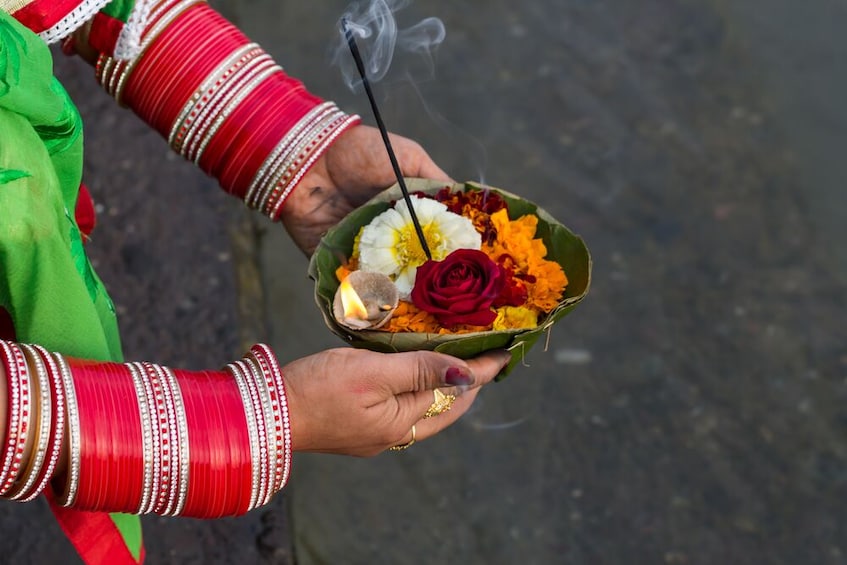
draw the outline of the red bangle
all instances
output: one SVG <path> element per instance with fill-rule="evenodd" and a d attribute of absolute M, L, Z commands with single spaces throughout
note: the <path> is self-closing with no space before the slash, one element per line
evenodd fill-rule
<path fill-rule="evenodd" d="M 17 500 L 27 497 L 38 478 L 44 465 L 46 455 L 50 442 L 50 427 L 52 419 L 51 393 L 50 377 L 47 372 L 47 368 L 34 348 L 26 344 L 19 344 L 28 363 L 32 391 L 32 414 L 36 417 L 32 418 L 31 434 L 33 441 L 30 451 L 30 457 L 21 470 L 22 472 L 12 491 L 7 494 L 10 499 Z"/>
<path fill-rule="evenodd" d="M 0 341 L 0 348 L 7 368 L 8 398 L 8 422 L 6 436 L 7 447 L 3 455 L 0 489 L 0 496 L 5 496 L 12 488 L 19 476 L 22 466 L 22 460 L 30 425 L 31 411 L 31 391 L 29 370 L 22 351 L 16 344 Z"/>
<path fill-rule="evenodd" d="M 242 501 L 245 484 L 244 477 L 250 469 L 249 440 L 246 433 L 235 436 L 228 433 L 222 435 L 216 454 L 220 457 L 216 460 L 224 465 L 218 469 L 217 481 L 222 487 L 222 496 L 218 506 L 216 506 L 214 517 L 239 514 L 240 506 L 245 505 Z M 236 383 L 230 374 L 223 372 L 217 374 L 223 378 L 217 389 L 221 412 L 222 421 L 228 426 L 234 424 L 233 428 L 243 432 L 247 431 L 247 422 L 245 412 L 247 408 L 243 402 Z"/>
<path fill-rule="evenodd" d="M 159 4 L 142 34 L 142 53 L 136 60 L 125 63 L 106 58 L 99 59 L 96 73 L 108 91 L 131 106 L 142 118 L 168 139 L 174 149 L 219 180 L 224 190 L 242 198 L 253 192 L 259 195 L 247 204 L 276 218 L 290 191 L 338 134 L 358 119 L 314 120 L 312 113 L 323 101 L 308 93 L 300 82 L 287 76 L 263 55 L 240 56 L 252 44 L 240 31 L 204 3 L 179 0 Z"/>
<path fill-rule="evenodd" d="M 185 47 L 181 48 L 177 46 L 174 50 L 183 49 L 187 55 L 182 68 L 176 73 L 158 72 L 159 76 L 171 77 L 176 80 L 172 89 L 160 89 L 159 92 L 168 92 L 168 96 L 162 96 L 157 107 L 157 129 L 163 137 L 167 137 L 174 121 L 185 103 L 201 85 L 203 81 L 227 56 L 232 51 L 241 44 L 239 35 L 228 29 L 217 29 L 196 38 L 182 37 Z M 204 56 L 199 56 L 202 51 Z"/>
<path fill-rule="evenodd" d="M 116 440 L 116 430 L 120 416 L 116 412 L 112 401 L 111 386 L 101 386 L 104 377 L 102 373 L 104 369 L 108 371 L 106 378 L 110 381 L 117 380 L 117 376 L 112 372 L 117 371 L 118 367 L 99 367 L 98 375 L 92 379 L 91 386 L 95 393 L 99 403 L 94 435 L 96 439 L 96 449 L 93 454 L 96 466 L 90 475 L 94 487 L 92 491 L 96 494 L 92 508 L 109 508 L 108 504 L 115 502 L 111 499 L 116 495 L 117 488 L 110 489 L 110 485 L 121 485 L 122 479 L 117 468 L 117 460 L 113 444 Z M 82 403 L 80 408 L 85 410 Z"/>
<path fill-rule="evenodd" d="M 219 162 L 225 166 L 217 177 L 223 187 L 243 199 L 251 177 L 274 148 L 275 142 L 284 136 L 284 130 L 280 133 L 281 127 L 272 120 L 268 120 L 267 116 L 277 115 L 288 102 L 288 96 L 281 96 L 275 102 L 273 95 L 276 89 L 271 76 L 265 83 L 262 89 L 256 89 L 250 116 L 232 117 L 233 125 L 237 123 L 240 130 L 228 147 L 229 151 L 221 157 Z M 263 99 L 267 95 L 272 103 L 265 104 Z M 239 117 L 242 121 L 236 122 Z"/>
<path fill-rule="evenodd" d="M 272 83 L 266 78 L 256 86 L 226 118 L 218 130 L 214 138 L 210 141 L 206 150 L 210 166 L 207 172 L 220 180 L 224 168 L 230 163 L 229 159 L 242 148 L 241 144 L 237 145 L 232 141 L 242 134 L 250 135 L 246 124 L 257 114 L 262 111 L 262 100 L 271 95 L 274 91 Z M 231 192 L 235 188 L 222 183 Z"/>
<path fill-rule="evenodd" d="M 76 493 L 75 506 L 81 509 L 95 509 L 95 495 L 91 493 L 96 483 L 95 476 L 101 473 L 96 458 L 97 445 L 93 445 L 104 431 L 97 432 L 98 421 L 97 414 L 100 410 L 99 399 L 95 397 L 95 391 L 90 379 L 85 378 L 86 372 L 84 367 L 77 365 L 70 367 L 79 411 L 79 429 L 80 439 L 78 488 Z"/>
<path fill-rule="evenodd" d="M 254 345 L 251 349 L 251 353 L 258 359 L 264 359 L 270 369 L 269 371 L 276 385 L 276 389 L 278 396 L 283 437 L 284 456 L 282 478 L 277 490 L 282 489 L 287 483 L 290 473 L 293 450 L 293 446 L 291 432 L 291 426 L 288 405 L 287 393 L 284 378 L 277 359 L 270 347 L 262 343 Z"/>
<path fill-rule="evenodd" d="M 187 421 L 190 446 L 190 482 L 188 486 L 185 504 L 181 515 L 195 517 L 202 517 L 201 510 L 203 506 L 201 498 L 212 490 L 208 482 L 210 449 L 206 429 L 206 419 L 210 413 L 216 409 L 208 399 L 204 406 L 200 406 L 198 400 L 201 396 L 200 390 L 212 391 L 210 383 L 205 373 L 201 372 L 193 373 L 177 370 L 176 375 L 182 391 Z"/>
<path fill-rule="evenodd" d="M 3 457 L 2 484 L 14 489 L 12 496 L 28 500 L 37 495 L 51 479 L 62 447 L 65 425 L 70 430 L 68 476 L 59 478 L 61 504 L 83 510 L 118 511 L 211 518 L 241 514 L 267 502 L 287 481 L 291 457 L 290 430 L 284 384 L 276 359 L 267 346 L 257 345 L 243 358 L 219 372 L 176 371 L 150 363 L 117 364 L 65 359 L 36 346 L 23 346 L 0 341 L 0 361 L 6 366 L 9 385 L 9 441 Z M 30 426 L 31 412 L 38 416 L 36 454 L 21 465 L 20 460 Z M 32 392 L 38 392 L 38 401 L 29 408 Z"/>
<path fill-rule="evenodd" d="M 257 364 L 270 396 L 272 412 L 270 422 L 271 426 L 269 437 L 273 443 L 275 458 L 272 464 L 272 491 L 276 492 L 284 486 L 285 461 L 288 454 L 285 445 L 285 441 L 281 400 L 283 396 L 280 392 L 278 382 L 271 366 L 261 350 L 254 346 L 248 356 Z"/>
<path fill-rule="evenodd" d="M 127 366 L 111 363 L 95 363 L 71 360 L 69 364 L 74 384 L 79 409 L 80 455 L 79 485 L 74 506 L 80 509 L 122 511 L 127 512 L 136 511 L 143 487 L 143 465 L 141 431 L 142 425 L 137 403 L 136 390 Z"/>
<path fill-rule="evenodd" d="M 245 406 L 242 402 L 238 388 L 232 377 L 224 372 L 220 372 L 221 383 L 218 388 L 222 419 L 226 424 L 227 433 L 222 434 L 221 448 L 219 452 L 222 460 L 226 462 L 220 472 L 220 484 L 226 485 L 226 496 L 221 502 L 218 512 L 214 517 L 243 513 L 238 510 L 245 505 L 242 494 L 245 483 L 244 478 L 250 469 L 251 459 L 247 434 Z"/>
<path fill-rule="evenodd" d="M 227 416 L 233 418 L 244 419 L 247 438 L 245 451 L 247 463 L 247 467 L 250 471 L 249 479 L 250 491 L 246 498 L 242 501 L 248 509 L 254 508 L 259 487 L 259 480 L 260 464 L 258 427 L 255 410 L 247 383 L 240 371 L 235 365 L 231 364 L 224 369 L 234 384 L 228 403 Z"/>
<path fill-rule="evenodd" d="M 249 472 L 249 457 L 244 456 L 248 443 L 246 437 L 246 424 L 240 425 L 244 418 L 244 409 L 231 376 L 222 372 L 191 373 L 176 371 L 176 377 L 183 391 L 191 446 L 191 481 L 183 515 L 206 518 L 237 514 L 237 509 L 242 506 L 244 474 Z"/>
<path fill-rule="evenodd" d="M 57 497 L 57 502 L 64 507 L 72 506 L 75 502 L 79 486 L 80 451 L 81 435 L 80 431 L 79 414 L 76 392 L 70 368 L 64 357 L 53 352 L 53 358 L 60 371 L 65 400 L 66 410 L 67 454 L 67 470 L 63 475 L 56 477 L 51 482 Z"/>
<path fill-rule="evenodd" d="M 242 84 L 246 84 L 262 64 L 273 64 L 271 59 L 256 43 L 248 43 L 236 47 L 206 79 L 199 89 L 184 105 L 168 136 L 168 141 L 174 149 L 189 160 L 196 161 L 197 150 L 211 125 L 215 123 L 214 119 L 238 93 Z"/>
<path fill-rule="evenodd" d="M 252 127 L 255 141 L 249 143 L 252 153 L 250 160 L 245 159 L 242 164 L 235 160 L 235 164 L 239 165 L 231 182 L 233 186 L 244 187 L 245 192 L 250 185 L 257 172 L 280 144 L 282 140 L 286 140 L 288 131 L 295 134 L 288 139 L 294 139 L 297 135 L 296 130 L 274 120 L 267 120 L 266 115 L 283 115 L 283 109 L 290 104 L 291 100 L 296 96 L 296 92 L 286 92 L 280 88 L 281 78 L 279 73 L 272 77 L 274 90 L 280 92 L 279 96 L 272 94 L 270 99 L 278 98 L 279 102 L 275 105 L 267 106 L 259 115 L 265 117 L 263 123 L 259 123 Z"/>
<path fill-rule="evenodd" d="M 52 356 L 41 346 L 33 345 L 33 347 L 45 365 L 51 382 L 51 413 L 50 436 L 51 440 L 45 455 L 46 462 L 35 481 L 33 489 L 27 494 L 22 495 L 21 502 L 27 502 L 32 500 L 40 494 L 47 486 L 52 478 L 61 453 L 61 449 L 64 441 L 65 427 L 65 399 L 64 388 L 59 367 Z"/>
<path fill-rule="evenodd" d="M 144 121 L 155 127 L 156 125 L 150 107 L 157 96 L 170 96 L 171 93 L 154 90 L 149 85 L 159 68 L 157 61 L 159 57 L 167 57 L 171 45 L 178 42 L 182 32 L 199 19 L 198 12 L 199 5 L 195 5 L 188 8 L 182 13 L 166 28 L 162 32 L 139 59 L 133 71 L 126 80 L 124 91 L 124 99 L 127 105 L 133 108 Z M 173 73 L 166 73 L 163 78 L 173 77 Z"/>

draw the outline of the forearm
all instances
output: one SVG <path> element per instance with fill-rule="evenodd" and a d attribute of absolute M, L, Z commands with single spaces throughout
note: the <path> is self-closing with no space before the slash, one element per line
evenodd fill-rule
<path fill-rule="evenodd" d="M 61 504 L 83 510 L 153 513 L 207 518 L 241 514 L 267 502 L 287 482 L 291 460 L 291 441 L 285 385 L 275 357 L 265 345 L 254 346 L 244 358 L 219 371 L 186 372 L 148 363 L 98 363 L 66 358 L 37 347 L 0 341 L 0 384 L 3 436 L 0 466 L 0 496 L 22 501 L 31 500 L 51 484 Z"/>
<path fill-rule="evenodd" d="M 203 2 L 164 0 L 155 9 L 141 40 L 142 52 L 133 60 L 119 61 L 98 53 L 88 45 L 84 30 L 75 36 L 76 50 L 96 65 L 97 79 L 118 102 L 129 107 L 167 139 L 173 149 L 217 179 L 224 190 L 277 220 L 291 191 L 316 160 L 339 135 L 358 120 L 306 91 L 300 82 L 286 75 L 267 54 Z"/>

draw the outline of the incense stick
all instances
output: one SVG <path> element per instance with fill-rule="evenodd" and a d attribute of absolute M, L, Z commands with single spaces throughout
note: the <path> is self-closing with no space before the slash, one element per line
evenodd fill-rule
<path fill-rule="evenodd" d="M 411 199 L 390 141 L 388 134 L 375 100 L 364 66 L 360 53 L 353 34 L 348 25 L 347 18 L 341 18 L 342 29 L 362 80 L 363 85 L 366 92 L 379 130 L 385 146 L 395 175 L 410 213 L 411 218 L 422 247 L 427 259 L 431 260 L 432 256 L 413 206 Z"/>

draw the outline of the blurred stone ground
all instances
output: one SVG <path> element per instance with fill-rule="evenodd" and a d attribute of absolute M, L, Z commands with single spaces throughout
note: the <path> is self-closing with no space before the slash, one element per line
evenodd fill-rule
<path fill-rule="evenodd" d="M 393 130 L 420 140 L 454 178 L 483 180 L 533 199 L 585 238 L 596 261 L 592 292 L 586 302 L 553 330 L 546 354 L 540 346 L 509 379 L 485 390 L 472 413 L 450 431 L 409 451 L 365 460 L 305 455 L 296 457 L 292 485 L 268 509 L 232 521 L 145 520 L 149 563 L 287 563 L 292 555 L 286 534 L 293 526 L 298 563 L 568 563 L 583 564 L 843 563 L 847 549 L 847 333 L 844 326 L 847 268 L 843 149 L 847 140 L 844 5 L 834 0 L 793 3 L 786 0 L 681 0 L 453 3 L 435 0 L 416 3 L 400 15 L 402 27 L 427 16 L 441 17 L 448 37 L 437 53 L 435 77 L 412 88 L 394 80 L 377 86 L 386 121 Z M 251 220 L 204 176 L 169 154 L 164 142 L 102 94 L 81 62 L 58 57 L 58 72 L 81 107 L 87 126 L 87 180 L 103 211 L 90 251 L 119 308 L 128 357 L 199 368 L 223 364 L 254 338 L 269 338 L 284 360 L 342 344 L 320 322 L 304 260 L 275 225 Z M 346 2 L 307 3 L 221 0 L 215 3 L 313 90 L 372 120 L 363 97 L 346 92 L 325 55 Z M 9 562 L 68 562 L 69 550 L 42 505 L 0 508 L 0 555 Z M 255 278 L 247 248 L 257 249 L 264 295 Z"/>
<path fill-rule="evenodd" d="M 483 179 L 536 201 L 584 237 L 596 261 L 592 291 L 585 303 L 553 329 L 546 354 L 540 346 L 510 378 L 483 391 L 475 411 L 442 435 L 405 452 L 362 461 L 313 455 L 297 457 L 290 493 L 299 564 L 437 563 L 488 564 L 611 563 L 841 563 L 847 551 L 847 361 L 845 307 L 847 203 L 843 195 L 847 42 L 839 31 L 847 19 L 843 3 L 683 0 L 531 2 L 417 2 L 398 16 L 401 29 L 429 15 L 444 19 L 448 37 L 437 53 L 435 78 L 411 88 L 396 80 L 376 86 L 389 128 L 420 140 L 455 179 Z M 372 122 L 364 97 L 344 92 L 337 70 L 327 66 L 326 52 L 345 2 L 298 4 L 266 1 L 257 20 L 255 4 L 228 3 L 233 14 L 316 92 L 334 97 Z M 278 261 L 292 253 L 282 233 L 274 231 L 261 241 L 272 341 L 283 358 L 340 345 L 319 320 L 304 272 Z"/>

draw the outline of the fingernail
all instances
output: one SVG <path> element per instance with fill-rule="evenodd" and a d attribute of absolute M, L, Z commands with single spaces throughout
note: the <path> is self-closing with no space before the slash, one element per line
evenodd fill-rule
<path fill-rule="evenodd" d="M 508 353 L 508 352 L 504 354 L 501 370 L 507 367 L 510 362 L 511 362 L 512 358 L 512 357 L 511 353 Z"/>
<path fill-rule="evenodd" d="M 460 386 L 472 384 L 473 378 L 467 370 L 461 367 L 450 367 L 446 372 L 445 379 L 445 383 L 452 386 Z"/>

